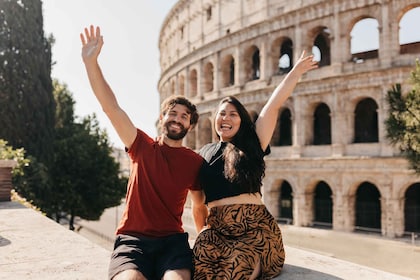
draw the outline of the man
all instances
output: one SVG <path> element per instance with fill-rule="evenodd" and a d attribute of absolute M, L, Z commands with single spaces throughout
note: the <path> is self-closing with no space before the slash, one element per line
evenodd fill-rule
<path fill-rule="evenodd" d="M 109 278 L 114 280 L 127 279 L 191 279 L 192 261 L 192 255 L 188 240 L 188 234 L 183 231 L 181 218 L 185 201 L 189 190 L 191 194 L 193 216 L 198 230 L 204 227 L 207 208 L 204 204 L 204 198 L 198 183 L 198 172 L 204 160 L 193 151 L 182 146 L 182 140 L 189 130 L 193 128 L 198 120 L 198 114 L 194 105 L 182 97 L 172 97 L 163 102 L 159 121 L 162 133 L 157 139 L 153 139 L 134 126 L 128 116 L 120 107 L 113 92 L 103 76 L 97 60 L 103 45 L 103 40 L 99 27 L 89 26 L 80 35 L 82 43 L 82 56 L 92 89 L 102 107 L 126 148 L 131 160 L 131 170 L 126 197 L 126 208 L 117 231 L 117 235 L 109 269 Z"/>

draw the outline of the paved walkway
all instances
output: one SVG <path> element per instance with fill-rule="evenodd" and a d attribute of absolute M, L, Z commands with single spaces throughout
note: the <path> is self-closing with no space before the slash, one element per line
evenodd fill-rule
<path fill-rule="evenodd" d="M 418 240 L 415 245 L 411 245 L 411 240 L 405 239 L 396 240 L 370 234 L 339 232 L 337 231 L 281 225 L 284 242 L 287 245 L 321 254 L 343 260 L 405 276 L 420 280 L 420 243 Z"/>
<path fill-rule="evenodd" d="M 410 239 L 402 239 L 398 240 L 382 237 L 376 234 L 350 233 L 328 230 L 312 228 L 297 227 L 289 225 L 280 225 L 283 235 L 284 243 L 288 248 L 286 261 L 294 257 L 296 253 L 295 249 L 305 250 L 316 254 L 334 258 L 408 277 L 420 280 L 420 240 L 419 238 L 413 246 Z M 79 233 L 90 239 L 108 250 L 112 250 L 115 229 L 117 224 L 115 219 L 123 212 L 123 206 L 116 208 L 111 208 L 105 211 L 100 221 L 77 221 L 82 227 Z M 195 229 L 190 229 L 190 237 L 195 238 Z M 98 238 L 100 234 L 103 238 Z"/>
<path fill-rule="evenodd" d="M 57 279 L 62 280 L 87 279 L 106 279 L 109 260 L 110 251 L 82 236 L 82 232 L 87 230 L 82 228 L 78 234 L 73 232 L 49 219 L 33 209 L 27 208 L 16 202 L 0 202 L 0 279 L 35 280 L 41 280 Z M 400 276 L 334 258 L 328 255 L 305 251 L 288 245 L 285 238 L 287 255 L 284 269 L 279 279 L 284 280 L 315 280 L 362 279 L 406 280 L 410 278 Z M 91 240 L 98 240 L 98 235 L 94 238 L 91 230 Z M 285 228 L 283 232 L 286 236 L 289 229 Z M 310 233 L 307 238 L 313 239 L 313 233 Z"/>

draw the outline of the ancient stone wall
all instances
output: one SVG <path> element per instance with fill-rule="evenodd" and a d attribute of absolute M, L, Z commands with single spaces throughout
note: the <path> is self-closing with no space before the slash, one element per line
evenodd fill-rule
<path fill-rule="evenodd" d="M 198 105 L 200 120 L 194 132 L 189 134 L 185 144 L 197 150 L 214 138 L 213 125 L 214 111 L 220 99 L 229 95 L 237 96 L 252 114 L 257 115 L 275 87 L 280 83 L 303 51 L 316 52 L 320 67 L 304 75 L 293 93 L 279 113 L 279 121 L 271 145 L 272 154 L 266 157 L 267 167 L 263 190 L 264 199 L 271 212 L 281 221 L 287 221 L 299 226 L 324 226 L 343 231 L 374 230 L 391 237 L 402 235 L 413 227 L 405 221 L 413 218 L 407 216 L 405 203 L 407 189 L 420 189 L 420 178 L 407 168 L 407 163 L 387 141 L 384 122 L 387 117 L 386 92 L 396 83 L 402 83 L 404 91 L 409 89 L 408 78 L 420 53 L 420 37 L 409 43 L 401 42 L 402 23 L 408 13 L 414 11 L 420 16 L 420 0 L 359 0 L 355 1 L 339 0 L 328 1 L 316 0 L 289 1 L 285 0 L 228 0 L 180 0 L 175 4 L 162 25 L 159 42 L 161 75 L 158 85 L 161 100 L 173 94 L 185 95 Z M 354 31 L 359 23 L 367 19 L 376 23 L 370 40 L 377 42 L 378 46 L 362 51 L 354 51 Z M 416 26 L 404 26 L 415 33 L 420 21 Z M 363 209 L 371 206 L 372 217 L 364 218 L 370 212 Z M 284 190 L 288 185 L 291 189 L 288 199 Z M 420 231 L 420 225 L 414 225 L 414 231 Z"/>

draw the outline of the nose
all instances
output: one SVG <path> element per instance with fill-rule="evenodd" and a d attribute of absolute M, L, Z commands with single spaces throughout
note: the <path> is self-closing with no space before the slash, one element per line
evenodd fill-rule
<path fill-rule="evenodd" d="M 181 116 L 180 115 L 176 115 L 175 117 L 174 115 L 173 121 L 175 121 L 177 123 L 181 123 Z"/>

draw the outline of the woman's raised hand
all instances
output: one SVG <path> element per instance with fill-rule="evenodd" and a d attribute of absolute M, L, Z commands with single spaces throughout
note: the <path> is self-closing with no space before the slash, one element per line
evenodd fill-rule
<path fill-rule="evenodd" d="M 306 51 L 303 51 L 301 55 L 293 68 L 297 71 L 298 71 L 301 76 L 303 74 L 310 70 L 318 68 L 318 62 L 313 60 L 314 56 L 312 55 L 306 55 Z"/>

